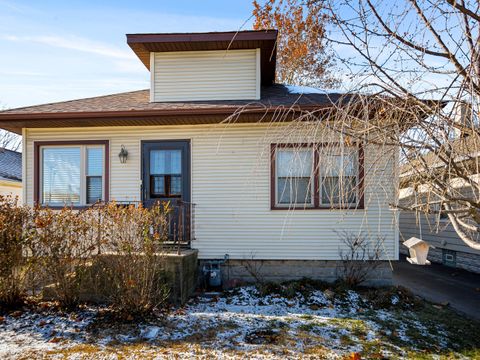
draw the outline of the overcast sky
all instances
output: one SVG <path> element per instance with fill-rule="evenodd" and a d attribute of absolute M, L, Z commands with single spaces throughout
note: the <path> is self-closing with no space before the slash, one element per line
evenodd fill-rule
<path fill-rule="evenodd" d="M 219 31 L 239 29 L 251 16 L 252 0 L 237 0 L 233 1 L 215 0 L 99 1 L 26 1 L 0 0 L 0 107 L 17 107 L 147 88 L 149 83 L 149 73 L 126 43 L 125 33 L 160 32 Z M 251 21 L 243 27 L 251 29 Z"/>

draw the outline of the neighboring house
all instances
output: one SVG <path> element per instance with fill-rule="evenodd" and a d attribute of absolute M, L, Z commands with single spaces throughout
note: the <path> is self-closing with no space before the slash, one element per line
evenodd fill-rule
<path fill-rule="evenodd" d="M 341 94 L 275 84 L 276 30 L 263 31 L 175 34 L 127 34 L 127 42 L 151 74 L 151 89 L 8 110 L 0 113 L 0 127 L 23 135 L 24 199 L 27 204 L 85 207 L 97 201 L 140 202 L 148 204 L 156 200 L 170 200 L 182 215 L 184 245 L 197 249 L 201 264 L 214 260 L 228 260 L 230 277 L 246 277 L 250 271 L 244 270 L 253 263 L 265 278 L 276 279 L 307 277 L 335 280 L 342 247 L 341 232 L 349 232 L 383 240 L 381 265 L 372 276 L 378 282 L 388 282 L 391 275 L 387 260 L 398 260 L 398 232 L 395 215 L 389 208 L 395 197 L 396 163 L 385 156 L 377 156 L 381 150 L 374 145 L 347 145 L 338 134 L 331 134 L 330 140 L 313 132 L 305 133 L 287 125 L 296 116 L 330 109 Z M 319 165 L 324 161 L 353 164 L 347 172 L 354 192 L 345 207 L 325 197 L 326 188 L 339 182 L 339 172 L 324 173 Z M 338 145 L 330 155 L 319 155 L 319 149 L 327 142 Z M 364 170 L 373 166 L 379 169 L 375 175 Z"/>
<path fill-rule="evenodd" d="M 412 211 L 401 211 L 399 217 L 400 243 L 413 236 L 422 239 L 435 247 L 429 250 L 428 259 L 433 262 L 440 263 L 450 267 L 459 268 L 474 272 L 480 273 L 480 251 L 473 249 L 465 244 L 456 233 L 446 214 L 439 212 L 439 205 L 434 203 L 434 196 L 427 202 L 432 205 L 432 214 L 417 214 Z M 411 186 L 413 178 L 412 166 L 403 165 L 400 172 L 400 182 L 401 186 L 399 200 L 400 205 L 411 204 L 415 203 L 415 197 L 423 197 L 421 190 L 414 192 Z M 453 140 L 452 146 L 456 155 L 460 159 L 477 159 L 478 149 L 480 145 L 477 138 L 467 137 L 461 137 Z M 459 181 L 455 187 L 460 193 L 469 198 L 474 196 L 471 187 L 464 185 Z M 430 153 L 424 157 L 427 163 L 432 167 L 439 166 L 434 154 Z M 400 253 L 408 254 L 408 249 L 400 244 Z M 474 197 L 478 198 L 478 194 Z"/>
<path fill-rule="evenodd" d="M 18 196 L 20 201 L 22 200 L 22 153 L 2 148 L 0 148 L 0 195 L 7 195 Z"/>

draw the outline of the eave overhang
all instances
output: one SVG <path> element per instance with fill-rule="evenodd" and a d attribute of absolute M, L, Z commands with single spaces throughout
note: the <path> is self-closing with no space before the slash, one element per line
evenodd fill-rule
<path fill-rule="evenodd" d="M 277 30 L 259 30 L 255 31 L 223 32 L 189 33 L 144 34 L 127 34 L 127 43 L 146 67 L 150 71 L 150 52 L 200 51 L 215 50 L 222 50 L 251 49 L 260 48 L 261 52 L 261 82 L 263 86 L 273 85 L 275 79 Z"/>

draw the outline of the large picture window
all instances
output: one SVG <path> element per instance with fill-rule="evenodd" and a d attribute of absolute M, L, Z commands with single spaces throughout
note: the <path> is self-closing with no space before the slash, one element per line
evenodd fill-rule
<path fill-rule="evenodd" d="M 49 143 L 36 143 L 35 151 L 36 163 L 35 175 L 36 179 L 35 200 L 42 205 L 55 207 L 72 206 L 85 206 L 108 200 L 106 172 L 107 150 L 108 146 L 104 141 L 98 142 L 91 141 L 86 143 L 69 142 Z"/>
<path fill-rule="evenodd" d="M 363 187 L 363 150 L 361 146 L 342 146 L 334 144 L 316 145 L 272 144 L 272 194 L 271 209 L 300 208 L 322 209 L 327 208 L 363 208 Z"/>

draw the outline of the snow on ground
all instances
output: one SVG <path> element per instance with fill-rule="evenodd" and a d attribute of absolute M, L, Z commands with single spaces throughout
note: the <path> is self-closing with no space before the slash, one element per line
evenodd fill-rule
<path fill-rule="evenodd" d="M 110 323 L 103 324 L 98 319 L 104 310 L 88 308 L 71 314 L 54 311 L 34 312 L 28 311 L 6 316 L 0 324 L 0 359 L 36 358 L 44 356 L 76 359 L 95 354 L 95 358 L 115 358 L 119 357 L 138 358 L 149 356 L 156 358 L 168 358 L 172 356 L 191 357 L 212 357 L 235 358 L 246 356 L 257 358 L 296 358 L 300 355 L 329 358 L 343 358 L 351 354 L 368 350 L 384 357 L 400 358 L 406 355 L 404 348 L 398 343 L 411 344 L 413 350 L 416 342 L 407 335 L 407 330 L 413 329 L 423 337 L 429 338 L 429 329 L 417 320 L 399 321 L 398 312 L 391 310 L 376 310 L 358 293 L 349 290 L 340 296 L 328 290 L 315 290 L 305 294 L 297 293 L 291 299 L 275 294 L 261 296 L 257 288 L 250 286 L 236 289 L 229 293 L 216 297 L 198 297 L 193 299 L 184 307 L 175 310 L 166 316 L 148 322 L 118 325 Z M 446 348 L 448 344 L 447 334 L 439 328 L 434 334 L 439 349 Z M 396 334 L 385 328 L 385 324 L 397 324 Z M 392 305 L 399 304 L 399 299 L 395 296 L 391 300 Z M 388 341 L 389 336 L 395 336 L 399 341 Z"/>

